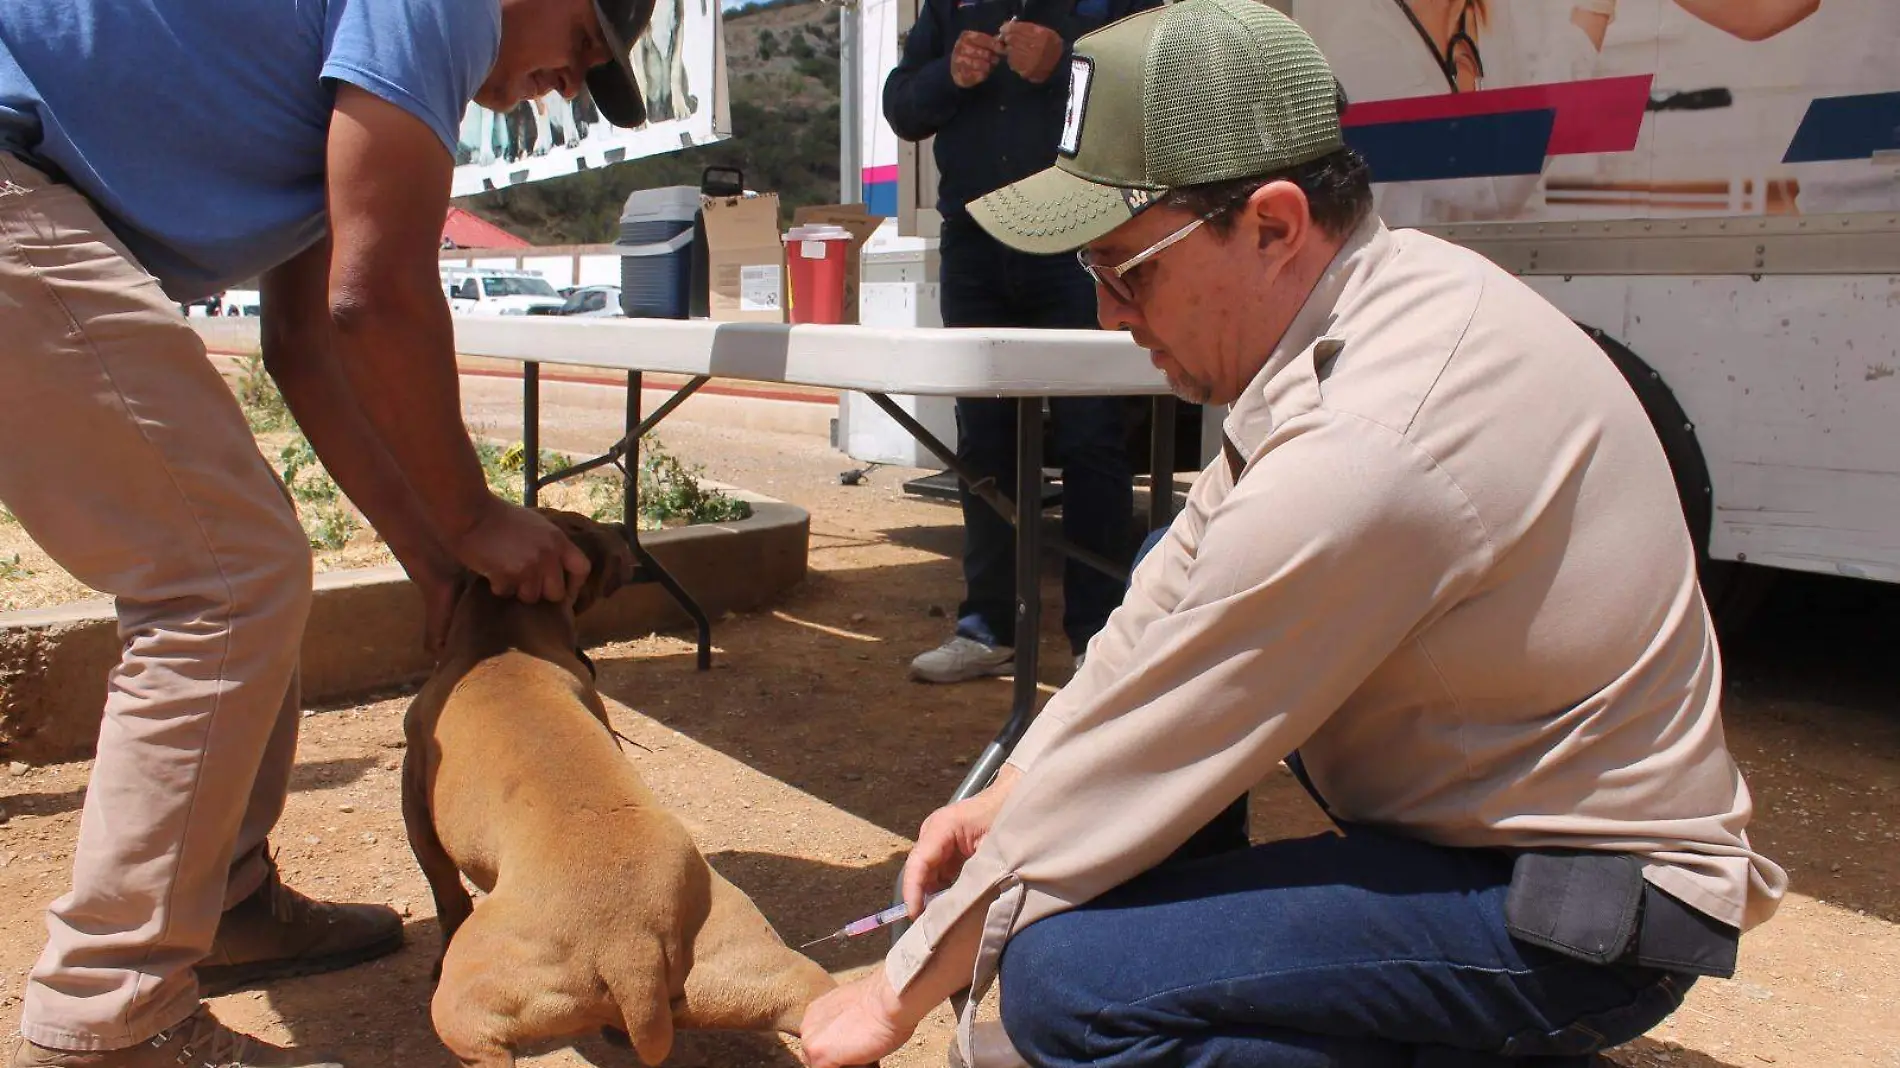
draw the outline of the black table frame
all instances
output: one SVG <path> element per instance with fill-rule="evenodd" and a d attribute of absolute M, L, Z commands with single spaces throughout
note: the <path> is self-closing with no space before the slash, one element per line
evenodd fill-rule
<path fill-rule="evenodd" d="M 1009 717 L 984 748 L 950 799 L 950 804 L 968 798 L 988 785 L 1028 728 L 1037 709 L 1043 543 L 1110 576 L 1127 580 L 1127 568 L 1042 531 L 1044 396 L 1017 397 L 1017 467 L 1013 495 L 1004 495 L 992 478 L 975 476 L 952 449 L 885 394 L 866 392 L 867 397 L 929 451 L 975 495 L 1013 525 L 1016 536 L 1016 634 L 1013 698 Z M 545 475 L 539 473 L 540 363 L 523 362 L 523 500 L 528 507 L 535 506 L 539 489 L 611 464 L 623 473 L 622 514 L 636 562 L 634 582 L 658 582 L 693 621 L 697 630 L 697 665 L 700 671 L 711 668 L 711 623 L 705 611 L 642 545 L 637 533 L 640 439 L 709 381 L 709 376 L 694 376 L 643 419 L 642 372 L 627 372 L 624 436 L 604 453 Z M 1177 405 L 1174 397 L 1163 394 L 1151 398 L 1149 530 L 1162 528 L 1172 521 Z"/>

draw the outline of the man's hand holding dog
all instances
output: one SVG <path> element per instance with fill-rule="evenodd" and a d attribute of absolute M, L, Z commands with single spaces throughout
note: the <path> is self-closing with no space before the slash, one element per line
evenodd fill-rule
<path fill-rule="evenodd" d="M 456 542 L 454 552 L 466 567 L 487 579 L 496 596 L 513 597 L 527 603 L 568 600 L 590 573 L 590 564 L 585 554 L 556 526 L 532 510 L 492 497 L 490 506 Z"/>

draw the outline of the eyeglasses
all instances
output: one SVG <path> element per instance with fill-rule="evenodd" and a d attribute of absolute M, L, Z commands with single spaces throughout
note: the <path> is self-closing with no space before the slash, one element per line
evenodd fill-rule
<path fill-rule="evenodd" d="M 1133 303 L 1135 299 L 1134 291 L 1124 275 L 1188 236 L 1209 221 L 1229 209 L 1233 205 L 1225 205 L 1193 220 L 1122 263 L 1114 266 L 1092 263 L 1086 248 L 1078 250 L 1076 254 L 1078 263 L 1095 281 L 1123 303 Z"/>

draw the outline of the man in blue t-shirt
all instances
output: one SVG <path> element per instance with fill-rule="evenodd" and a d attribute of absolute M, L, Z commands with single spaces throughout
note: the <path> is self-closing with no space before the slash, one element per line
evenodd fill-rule
<path fill-rule="evenodd" d="M 123 1068 L 190 1063 L 315 1066 L 334 1062 L 232 1033 L 202 1009 L 199 997 L 276 977 L 327 972 L 400 947 L 402 922 L 387 908 L 312 902 L 280 882 L 266 840 L 284 805 L 299 721 L 297 663 L 312 581 L 309 547 L 292 507 L 180 308 L 254 276 L 262 280 L 264 363 L 322 462 L 391 548 L 425 599 L 428 643 L 438 643 L 462 568 L 526 602 L 565 599 L 585 576 L 588 562 L 548 521 L 490 494 L 461 418 L 451 327 L 437 260 L 461 116 L 471 100 L 498 111 L 549 92 L 588 93 L 608 122 L 635 127 L 646 117 L 627 53 L 650 19 L 652 0 L 6 0 L 0 7 L 0 468 L 0 498 L 39 545 L 81 582 L 115 596 L 125 649 L 112 677 L 73 863 L 73 889 L 49 908 L 47 946 L 29 978 L 13 1066 Z"/>

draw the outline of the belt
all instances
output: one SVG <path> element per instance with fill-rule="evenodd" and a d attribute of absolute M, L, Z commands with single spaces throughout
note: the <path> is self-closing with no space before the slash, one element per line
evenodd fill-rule
<path fill-rule="evenodd" d="M 1595 964 L 1629 964 L 1675 972 L 1728 978 L 1735 972 L 1740 932 L 1652 885 L 1642 875 L 1642 860 L 1633 854 L 1583 850 L 1516 850 L 1505 909 L 1506 930 L 1516 939 Z"/>
<path fill-rule="evenodd" d="M 1649 883 L 1642 875 L 1642 860 L 1634 854 L 1587 850 L 1506 850 L 1515 858 L 1505 906 L 1505 927 L 1514 938 L 1573 958 L 1600 965 L 1629 964 L 1688 974 L 1732 977 L 1736 966 L 1740 933 Z M 1328 816 L 1340 823 L 1310 779 L 1297 749 L 1285 759 L 1289 770 Z"/>

